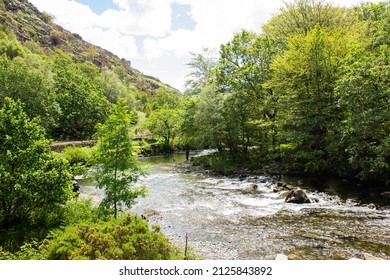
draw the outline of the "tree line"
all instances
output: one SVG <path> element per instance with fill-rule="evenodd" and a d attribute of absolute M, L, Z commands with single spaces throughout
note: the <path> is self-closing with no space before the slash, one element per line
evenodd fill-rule
<path fill-rule="evenodd" d="M 229 151 L 224 157 L 239 161 L 255 161 L 265 164 L 271 161 L 280 163 L 282 172 L 291 172 L 333 174 L 371 180 L 388 181 L 390 173 L 390 72 L 390 6 L 388 2 L 376 4 L 364 3 L 353 8 L 341 8 L 320 0 L 298 0 L 287 4 L 262 27 L 262 32 L 255 33 L 244 30 L 234 35 L 233 39 L 215 51 L 206 48 L 202 53 L 194 54 L 189 65 L 192 71 L 188 78 L 181 128 L 182 140 L 195 146 L 216 148 Z"/>

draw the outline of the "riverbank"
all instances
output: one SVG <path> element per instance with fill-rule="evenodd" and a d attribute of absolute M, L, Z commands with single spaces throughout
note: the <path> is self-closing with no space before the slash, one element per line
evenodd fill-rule
<path fill-rule="evenodd" d="M 326 181 L 331 180 L 340 182 L 344 185 L 350 187 L 354 186 L 358 189 L 367 186 L 371 189 L 373 188 L 385 197 L 390 197 L 390 186 L 389 181 L 362 180 L 352 176 L 345 176 L 341 177 L 336 174 L 328 173 L 311 173 L 295 170 L 293 171 L 285 169 L 281 161 L 270 158 L 259 161 L 255 155 L 248 154 L 246 158 L 238 158 L 234 160 L 232 159 L 227 151 L 222 151 L 194 157 L 191 158 L 191 163 L 195 166 L 202 168 L 208 172 L 217 175 L 242 178 L 255 175 L 271 177 L 276 180 L 286 180 L 286 183 L 300 186 L 302 181 L 312 181 L 312 178 L 319 178 Z"/>

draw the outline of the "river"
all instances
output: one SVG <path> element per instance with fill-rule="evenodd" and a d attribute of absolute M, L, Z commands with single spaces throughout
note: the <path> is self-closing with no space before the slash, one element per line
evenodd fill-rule
<path fill-rule="evenodd" d="M 190 248 L 205 259 L 232 260 L 275 259 L 276 255 L 281 253 L 297 259 L 338 259 L 361 258 L 363 252 L 379 257 L 390 257 L 390 202 L 379 198 L 376 192 L 364 187 L 359 189 L 348 186 L 341 187 L 342 182 L 322 179 L 304 181 L 303 187 L 310 198 L 315 198 L 318 202 L 304 205 L 286 204 L 281 193 L 275 193 L 271 178 L 260 176 L 249 176 L 244 179 L 212 176 L 207 174 L 194 172 L 185 160 L 185 154 L 177 154 L 170 157 L 160 157 L 141 158 L 141 162 L 148 173 L 139 183 L 147 186 L 149 194 L 146 198 L 139 198 L 134 206 L 128 211 L 141 215 L 146 207 L 157 211 L 158 215 L 152 216 L 149 222 L 159 224 L 162 230 L 174 243 L 182 244 L 187 233 Z M 102 196 L 102 191 L 96 189 L 89 180 L 81 182 L 81 197 L 91 197 L 98 202 Z M 259 185 L 256 190 L 248 191 L 251 184 Z M 296 178 L 284 178 L 283 180 L 293 182 Z"/>

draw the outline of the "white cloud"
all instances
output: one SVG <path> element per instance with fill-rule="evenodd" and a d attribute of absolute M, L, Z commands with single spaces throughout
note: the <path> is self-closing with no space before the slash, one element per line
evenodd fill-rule
<path fill-rule="evenodd" d="M 253 31 L 259 32 L 262 24 L 268 20 L 273 10 L 279 5 L 278 1 L 254 0 L 231 1 L 217 0 L 169 0 L 172 2 L 177 2 L 181 4 L 189 4 L 192 9 L 190 15 L 195 20 L 196 24 L 195 30 L 191 31 L 187 30 L 177 30 L 173 31 L 166 37 L 154 39 L 147 38 L 144 43 L 145 57 L 149 59 L 155 58 L 156 53 L 164 54 L 171 53 L 179 57 L 190 54 L 188 52 L 200 52 L 203 47 L 218 47 L 232 38 L 233 34 L 244 28 Z M 154 48 L 161 48 L 158 52 Z M 152 44 L 151 40 L 155 41 Z"/>
<path fill-rule="evenodd" d="M 120 10 L 108 10 L 102 14 L 99 20 L 99 24 L 105 28 L 115 28 L 120 32 L 124 34 L 131 35 L 145 36 L 162 37 L 169 33 L 171 26 L 171 8 L 168 0 L 114 0 L 113 2 L 117 4 L 120 8 Z"/>
<path fill-rule="evenodd" d="M 55 16 L 56 23 L 71 31 L 80 35 L 89 42 L 100 46 L 124 58 L 134 61 L 133 65 L 145 73 L 159 77 L 165 82 L 182 89 L 185 67 L 178 67 L 178 62 L 185 64 L 190 60 L 189 52 L 199 52 L 205 47 L 216 48 L 232 39 L 233 35 L 243 29 L 260 32 L 261 28 L 283 4 L 283 0 L 140 0 L 112 0 L 119 8 L 107 10 L 100 15 L 96 14 L 87 6 L 79 3 L 75 0 L 58 0 L 54 1 L 42 0 L 28 0 L 42 10 Z M 189 14 L 196 24 L 194 30 L 172 30 L 172 10 L 171 3 L 186 4 L 191 6 Z M 329 0 L 335 4 L 342 6 L 349 6 L 359 4 L 362 0 Z M 135 36 L 143 42 L 142 46 L 136 44 Z M 371 2 L 380 2 L 380 0 L 374 0 Z"/>
<path fill-rule="evenodd" d="M 134 36 L 150 36 L 156 38 L 164 36 L 170 31 L 171 25 L 171 10 L 169 0 L 114 0 L 120 9 L 116 10 L 110 9 L 104 12 L 100 15 L 95 14 L 88 6 L 81 4 L 74 0 L 58 0 L 54 1 L 40 0 L 29 0 L 41 10 L 45 11 L 54 16 L 56 23 L 71 31 L 80 35 L 86 40 L 94 44 L 101 46 L 123 58 L 130 59 L 134 58 L 140 55 L 135 40 Z"/>

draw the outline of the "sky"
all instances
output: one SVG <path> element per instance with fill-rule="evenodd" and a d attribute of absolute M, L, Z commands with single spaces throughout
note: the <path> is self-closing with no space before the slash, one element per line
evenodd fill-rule
<path fill-rule="evenodd" d="M 79 34 L 84 40 L 101 47 L 131 62 L 133 67 L 147 75 L 151 75 L 176 88 L 183 91 L 186 77 L 190 71 L 187 65 L 191 59 L 191 53 L 200 53 L 203 48 L 219 49 L 220 45 L 229 42 L 237 32 L 243 29 L 259 33 L 262 25 L 266 23 L 284 4 L 282 0 L 119 0 L 28 0 L 41 11 L 46 12 L 52 16 L 55 22 L 73 33 Z M 359 4 L 363 0 L 334 0 L 329 2 L 339 6 L 350 6 Z"/>

